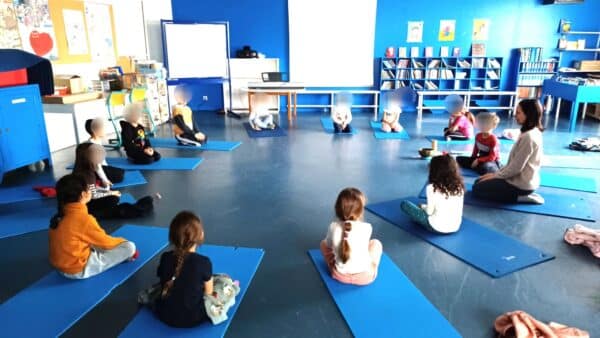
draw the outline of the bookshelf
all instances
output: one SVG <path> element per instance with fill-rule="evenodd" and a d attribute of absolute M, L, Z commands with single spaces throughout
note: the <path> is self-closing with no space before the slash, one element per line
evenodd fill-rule
<path fill-rule="evenodd" d="M 418 91 L 446 91 L 451 90 L 464 91 L 468 90 L 483 91 L 498 91 L 501 87 L 503 57 L 489 57 L 477 56 L 475 57 L 408 57 L 382 58 L 380 64 L 380 91 L 387 91 L 405 87 L 410 87 Z"/>
<path fill-rule="evenodd" d="M 561 36 L 558 43 L 558 50 L 559 54 L 558 59 L 558 73 L 568 75 L 570 74 L 576 76 L 585 76 L 586 73 L 600 73 L 600 70 L 578 70 L 571 67 L 571 65 L 563 65 L 562 63 L 564 54 L 569 53 L 582 54 L 582 59 L 587 58 L 589 61 L 589 55 L 593 54 L 593 60 L 599 60 L 600 52 L 600 31 L 571 31 L 571 21 L 562 19 L 560 23 L 558 32 Z M 595 36 L 595 44 L 593 44 L 593 40 Z M 593 45 L 590 46 L 590 41 Z M 583 44 L 579 45 L 581 41 Z"/>
<path fill-rule="evenodd" d="M 526 98 L 534 98 L 539 96 L 539 93 L 545 79 L 551 78 L 557 74 L 559 60 L 556 58 L 543 59 L 543 49 L 540 47 L 526 47 L 517 49 L 519 55 L 519 59 L 517 79 L 517 88 L 519 93 L 519 97 Z"/>

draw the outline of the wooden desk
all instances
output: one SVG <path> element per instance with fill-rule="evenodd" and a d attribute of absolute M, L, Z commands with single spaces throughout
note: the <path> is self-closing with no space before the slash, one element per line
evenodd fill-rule
<path fill-rule="evenodd" d="M 278 89 L 268 89 L 252 88 L 248 88 L 248 97 L 249 111 L 253 110 L 252 109 L 252 95 L 259 93 L 268 95 L 281 96 L 287 96 L 287 110 L 288 120 L 292 120 L 292 117 L 297 117 L 297 94 L 300 89 L 288 89 L 284 88 Z"/>
<path fill-rule="evenodd" d="M 582 115 L 583 120 L 585 117 L 585 112 L 587 107 L 587 103 L 600 103 L 600 86 L 586 86 L 560 82 L 550 79 L 548 79 L 543 81 L 542 96 L 557 96 L 557 101 L 555 115 L 555 127 L 556 127 L 558 120 L 561 102 L 562 99 L 572 101 L 569 126 L 569 131 L 573 132 L 575 129 L 580 102 L 584 104 Z"/>

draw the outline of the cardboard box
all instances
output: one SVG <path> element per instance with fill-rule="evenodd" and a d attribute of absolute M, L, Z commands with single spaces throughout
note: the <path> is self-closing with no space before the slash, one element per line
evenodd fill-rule
<path fill-rule="evenodd" d="M 54 79 L 55 86 L 63 86 L 67 87 L 70 94 L 77 94 L 85 92 L 85 90 L 82 79 L 77 75 L 56 75 Z"/>
<path fill-rule="evenodd" d="M 128 56 L 120 56 L 117 61 L 117 65 L 121 67 L 123 73 L 131 73 L 135 72 L 136 59 L 134 57 Z"/>
<path fill-rule="evenodd" d="M 55 95 L 45 96 L 42 97 L 42 102 L 49 104 L 71 104 L 76 103 L 93 100 L 97 99 L 102 97 L 102 93 L 98 92 L 90 92 L 86 93 L 82 93 L 70 95 L 60 96 Z"/>
<path fill-rule="evenodd" d="M 600 71 L 600 60 L 581 60 L 577 61 L 573 61 L 573 68 L 583 71 Z"/>

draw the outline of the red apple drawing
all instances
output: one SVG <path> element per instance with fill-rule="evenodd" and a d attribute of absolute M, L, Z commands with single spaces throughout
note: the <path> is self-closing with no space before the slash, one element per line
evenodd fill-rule
<path fill-rule="evenodd" d="M 30 33 L 29 40 L 30 44 L 35 54 L 39 56 L 43 56 L 47 54 L 52 50 L 53 46 L 53 42 L 52 38 L 48 33 L 42 32 L 41 33 L 35 30 Z"/>

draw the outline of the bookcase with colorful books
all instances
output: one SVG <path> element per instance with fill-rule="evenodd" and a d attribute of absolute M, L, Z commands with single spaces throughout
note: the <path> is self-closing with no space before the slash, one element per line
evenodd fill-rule
<path fill-rule="evenodd" d="M 381 58 L 380 91 L 397 89 L 403 87 L 411 87 L 416 90 L 438 91 L 459 90 L 468 90 L 487 91 L 500 90 L 503 57 L 489 57 L 480 56 L 476 57 L 415 57 Z"/>
<path fill-rule="evenodd" d="M 517 49 L 519 55 L 519 59 L 517 79 L 517 86 L 519 93 L 519 97 L 537 97 L 545 79 L 551 78 L 557 74 L 559 61 L 558 58 L 543 58 L 543 49 L 540 47 L 526 47 Z"/>

